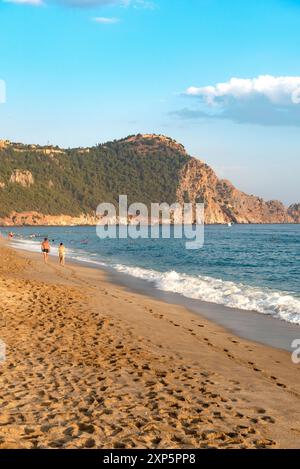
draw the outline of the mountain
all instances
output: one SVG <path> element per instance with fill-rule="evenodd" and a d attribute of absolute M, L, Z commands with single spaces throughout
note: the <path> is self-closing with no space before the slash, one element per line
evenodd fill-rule
<path fill-rule="evenodd" d="M 205 163 L 188 155 L 183 146 L 172 139 L 161 135 L 144 135 L 140 134 L 88 148 L 63 149 L 51 146 L 27 145 L 0 140 L 0 225 L 45 225 L 96 224 L 95 209 L 100 202 L 118 203 L 119 194 L 127 194 L 129 203 L 142 202 L 149 206 L 153 202 L 205 202 L 205 223 L 295 223 L 300 221 L 300 203 L 287 208 L 278 201 L 264 201 L 260 198 L 240 192 L 229 181 L 218 179 L 214 171 Z"/>
<path fill-rule="evenodd" d="M 294 204 L 289 207 L 288 209 L 288 213 L 289 217 L 293 220 L 294 223 L 300 223 L 300 203 L 296 204 Z"/>

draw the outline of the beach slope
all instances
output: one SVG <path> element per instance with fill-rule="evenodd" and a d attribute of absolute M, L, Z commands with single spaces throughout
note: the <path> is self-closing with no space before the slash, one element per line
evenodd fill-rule
<path fill-rule="evenodd" d="M 288 353 L 237 338 L 224 329 L 182 308 L 134 293 L 108 282 L 104 273 L 99 270 L 73 265 L 61 269 L 52 258 L 47 267 L 36 254 L 25 253 L 19 254 L 2 243 L 0 247 L 0 338 L 6 343 L 6 360 L 0 364 L 0 448 L 279 448 L 295 448 L 300 446 L 300 365 L 294 365 Z"/>

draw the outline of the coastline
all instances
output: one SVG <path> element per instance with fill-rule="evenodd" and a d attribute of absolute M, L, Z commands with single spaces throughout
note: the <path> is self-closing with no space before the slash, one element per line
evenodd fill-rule
<path fill-rule="evenodd" d="M 300 441 L 299 384 L 299 365 L 294 365 L 288 352 L 269 347 L 237 337 L 229 331 L 180 305 L 172 304 L 131 291 L 116 283 L 104 271 L 72 263 L 62 270 L 51 258 L 48 266 L 43 265 L 38 254 L 13 250 L 1 243 L 0 293 L 3 324 L 0 337 L 7 343 L 7 361 L 1 365 L 1 380 L 4 387 L 0 428 L 0 448 L 62 447 L 67 448 L 95 447 L 158 448 L 230 447 L 234 448 L 297 447 Z"/>
<path fill-rule="evenodd" d="M 107 273 L 108 279 L 115 284 L 125 287 L 129 291 L 152 297 L 170 305 L 180 306 L 211 322 L 224 328 L 227 332 L 235 335 L 242 339 L 244 339 L 277 349 L 285 350 L 290 353 L 293 353 L 292 343 L 295 339 L 300 338 L 300 325 L 291 323 L 275 318 L 270 315 L 259 313 L 255 311 L 244 310 L 236 308 L 230 308 L 223 305 L 189 298 L 177 293 L 160 290 L 143 279 L 136 278 L 124 273 L 116 272 L 113 268 L 103 268 Z M 87 263 L 92 269 L 96 267 Z"/>
<path fill-rule="evenodd" d="M 224 328 L 229 332 L 241 338 L 255 342 L 278 349 L 284 350 L 290 353 L 294 351 L 292 344 L 295 339 L 300 339 L 300 325 L 291 323 L 268 314 L 260 313 L 254 310 L 244 310 L 237 307 L 230 307 L 220 304 L 191 298 L 175 292 L 162 290 L 149 281 L 115 269 L 107 264 L 94 263 L 88 260 L 78 259 L 72 257 L 68 259 L 68 265 L 80 266 L 103 271 L 110 282 L 125 288 L 130 292 L 134 292 L 160 300 L 170 305 L 179 305 L 198 315 Z M 19 252 L 30 253 L 35 256 L 37 251 L 32 249 L 32 247 L 26 248 L 21 244 L 12 242 L 14 248 Z"/>
<path fill-rule="evenodd" d="M 92 222 L 83 221 L 79 218 L 71 218 L 69 215 L 63 216 L 63 221 L 55 223 L 53 222 L 47 223 L 43 222 L 39 223 L 31 222 L 33 223 L 26 223 L 22 218 L 23 214 L 18 214 L 22 217 L 19 223 L 11 222 L 7 222 L 2 218 L 0 221 L 0 228 L 20 228 L 24 227 L 31 228 L 42 228 L 71 227 L 95 227 L 95 228 L 99 225 L 99 221 L 92 220 Z M 267 222 L 246 222 L 230 222 L 237 226 L 261 226 L 265 225 L 269 226 L 276 225 L 274 226 L 287 225 L 300 225 L 300 221 L 287 221 L 273 222 L 275 221 Z M 205 222 L 203 226 L 227 226 L 229 222 Z M 126 225 L 117 222 L 117 223 L 112 224 L 117 227 Z M 164 226 L 164 224 L 158 221 L 157 226 Z M 175 224 L 171 222 L 171 226 L 175 226 Z"/>

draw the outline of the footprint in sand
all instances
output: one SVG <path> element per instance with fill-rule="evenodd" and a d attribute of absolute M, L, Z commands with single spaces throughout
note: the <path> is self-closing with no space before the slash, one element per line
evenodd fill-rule
<path fill-rule="evenodd" d="M 285 384 L 281 383 L 277 383 L 275 384 L 279 387 L 281 387 L 285 389 L 287 386 Z"/>
<path fill-rule="evenodd" d="M 263 416 L 262 419 L 263 421 L 274 424 L 275 423 L 275 419 L 273 417 L 269 416 Z"/>

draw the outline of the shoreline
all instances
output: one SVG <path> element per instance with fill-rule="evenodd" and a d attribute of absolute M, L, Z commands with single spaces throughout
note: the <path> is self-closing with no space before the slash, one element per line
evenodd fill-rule
<path fill-rule="evenodd" d="M 70 227 L 97 227 L 99 223 L 83 224 L 35 224 L 37 223 L 29 224 L 24 223 L 16 224 L 6 224 L 0 223 L 0 229 L 15 228 L 56 228 L 61 227 L 59 228 Z M 263 222 L 259 223 L 249 222 L 232 222 L 232 227 L 237 226 L 273 226 L 271 225 L 277 226 L 292 225 L 290 226 L 296 225 L 300 225 L 300 222 L 291 222 L 288 221 L 284 222 L 268 222 L 270 223 Z M 228 222 L 220 223 L 204 223 L 204 226 L 207 227 L 221 226 L 223 227 L 228 226 Z M 130 226 L 130 225 L 115 223 L 117 224 L 111 225 L 116 227 L 123 226 Z M 162 227 L 165 225 L 159 222 L 158 226 Z M 172 222 L 170 226 L 176 226 Z M 151 224 L 146 225 L 151 227 Z"/>
<path fill-rule="evenodd" d="M 142 279 L 136 278 L 128 274 L 115 271 L 113 268 L 102 268 L 107 274 L 110 281 L 116 284 L 127 288 L 129 292 L 134 292 L 160 300 L 170 305 L 181 306 L 191 312 L 215 324 L 224 328 L 227 332 L 235 335 L 242 339 L 248 340 L 277 349 L 293 352 L 291 345 L 294 339 L 300 338 L 300 325 L 287 322 L 263 313 L 235 308 L 230 308 L 223 305 L 186 297 L 178 293 L 170 292 L 166 292 L 157 288 L 150 283 Z M 90 264 L 86 263 L 92 268 L 98 268 Z"/>
<path fill-rule="evenodd" d="M 290 354 L 236 337 L 229 331 L 179 305 L 173 305 L 130 291 L 119 285 L 111 283 L 109 277 L 101 270 L 72 264 L 63 269 L 50 259 L 50 264 L 45 267 L 38 254 L 13 250 L 1 243 L 0 296 L 4 323 L 1 328 L 1 338 L 7 343 L 7 361 L 1 365 L 1 380 L 4 388 L 0 424 L 0 448 L 62 447 L 67 448 L 100 447 L 113 448 L 236 448 L 299 447 L 300 440 L 299 383 L 299 365 L 292 364 Z"/>
<path fill-rule="evenodd" d="M 287 322 L 271 315 L 260 313 L 256 311 L 243 310 L 238 308 L 231 308 L 224 305 L 190 298 L 174 292 L 169 292 L 161 290 L 156 287 L 150 282 L 116 270 L 108 265 L 97 265 L 92 262 L 71 258 L 67 261 L 69 265 L 82 266 L 102 271 L 107 275 L 109 281 L 117 285 L 127 288 L 129 293 L 133 292 L 160 300 L 170 305 L 181 306 L 187 309 L 191 312 L 226 329 L 230 333 L 236 335 L 240 338 L 255 342 L 278 349 L 293 353 L 292 342 L 296 339 L 300 339 L 300 325 Z M 17 250 L 24 253 L 38 254 L 35 251 L 18 247 Z"/>

